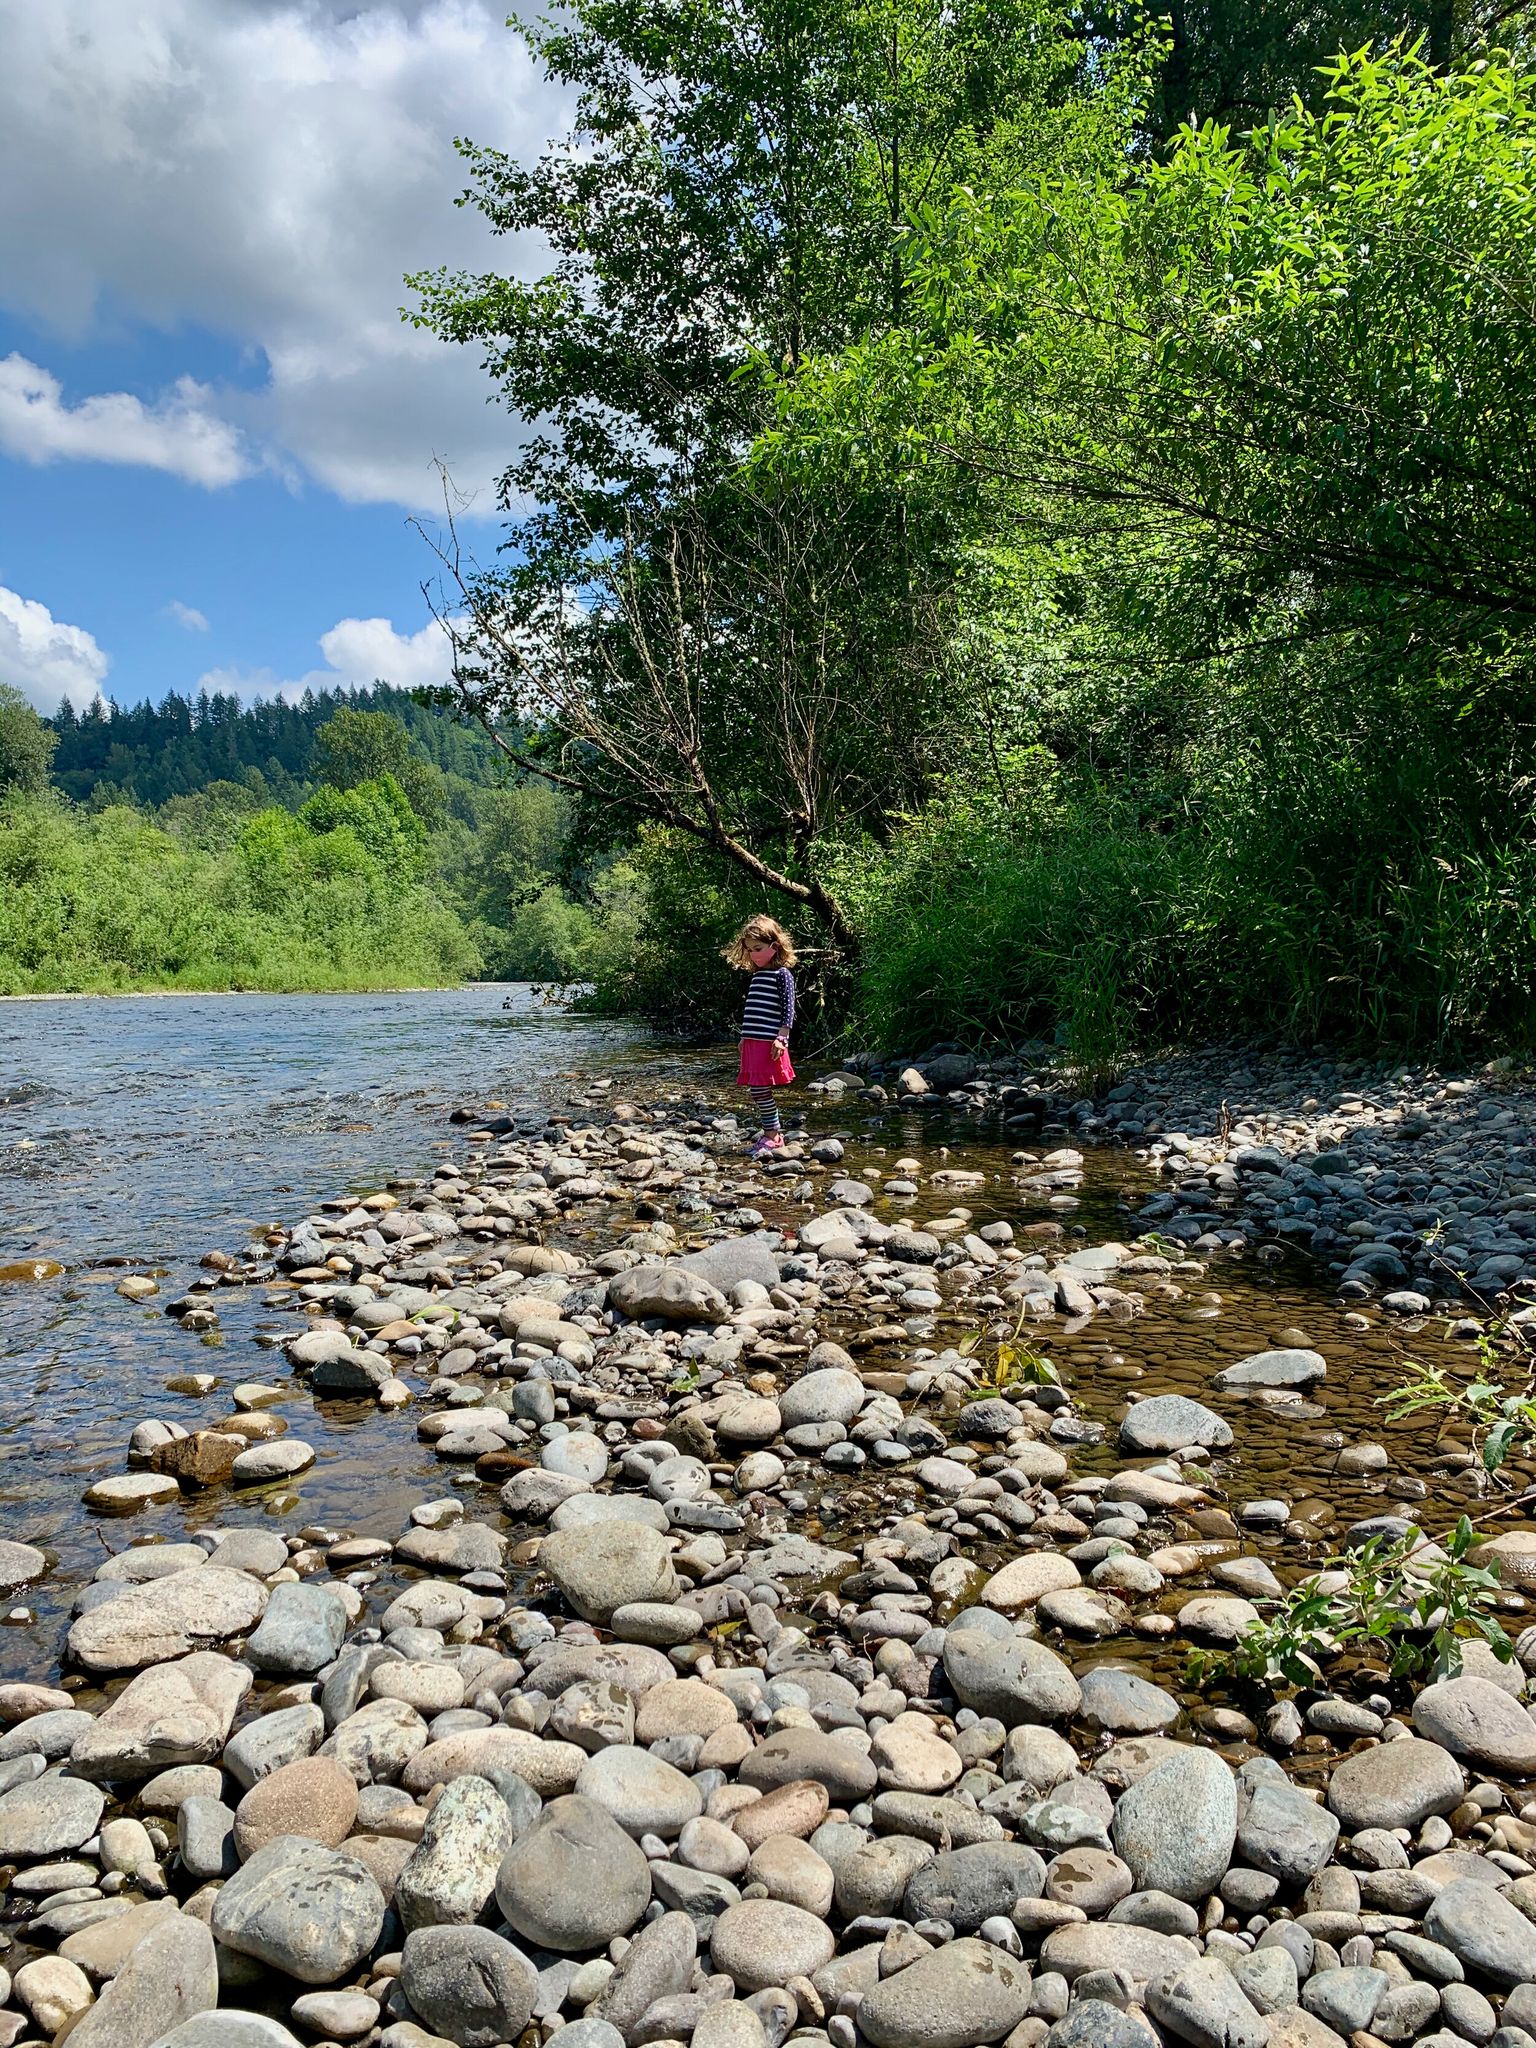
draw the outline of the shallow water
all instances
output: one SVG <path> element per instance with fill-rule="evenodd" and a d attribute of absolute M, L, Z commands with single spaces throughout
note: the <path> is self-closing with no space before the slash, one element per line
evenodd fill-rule
<path fill-rule="evenodd" d="M 217 1393 L 200 1400 L 165 1393 L 168 1377 L 214 1370 L 224 1386 L 283 1372 L 282 1357 L 253 1348 L 254 1333 L 293 1327 L 293 1318 L 260 1307 L 261 1288 L 218 1290 L 221 1332 L 200 1340 L 164 1314 L 209 1249 L 243 1250 L 255 1229 L 308 1213 L 321 1199 L 425 1170 L 454 1147 L 446 1112 L 457 1102 L 549 1096 L 576 1065 L 653 1085 L 684 1076 L 693 1057 L 653 1044 L 644 1030 L 542 1007 L 529 988 L 486 985 L 458 990 L 354 996 L 227 996 L 43 999 L 0 1004 L 0 1266 L 50 1260 L 65 1268 L 57 1278 L 0 1285 L 0 1531 L 59 1552 L 60 1571 L 25 1597 L 41 1612 L 32 1655 L 10 1640 L 5 1669 L 53 1656 L 58 1600 L 106 1554 L 142 1536 L 255 1519 L 261 1506 L 222 1495 L 121 1521 L 97 1521 L 79 1503 L 91 1479 L 126 1469 L 126 1437 L 137 1421 L 156 1414 L 191 1425 L 226 1409 Z M 321 1457 L 302 1485 L 303 1509 L 281 1526 L 345 1514 L 395 1527 L 401 1500 L 446 1491 L 442 1467 L 415 1441 L 414 1425 L 336 1403 L 319 1413 L 306 1394 L 283 1412 Z M 135 1305 L 113 1291 L 124 1270 L 164 1274 L 159 1298 Z"/>
<path fill-rule="evenodd" d="M 294 1329 L 295 1316 L 263 1305 L 261 1287 L 217 1289 L 221 1331 L 200 1340 L 164 1314 L 210 1248 L 241 1250 L 255 1231 L 467 1149 L 446 1118 L 454 1102 L 563 1103 L 574 1070 L 601 1070 L 638 1094 L 704 1087 L 731 1102 L 729 1056 L 657 1045 L 638 1029 L 540 1009 L 528 990 L 484 989 L 371 996 L 42 1000 L 0 1006 L 0 1262 L 58 1261 L 58 1278 L 0 1285 L 0 1531 L 58 1552 L 58 1570 L 23 1597 L 36 1616 L 8 1633 L 5 1676 L 52 1670 L 71 1592 L 107 1552 L 132 1540 L 271 1519 L 286 1531 L 312 1523 L 395 1537 L 413 1503 L 449 1492 L 457 1477 L 417 1441 L 414 1412 L 385 1415 L 368 1403 L 317 1403 L 275 1352 L 252 1342 Z M 1286 1530 L 1241 1541 L 1288 1577 L 1326 1555 L 1332 1535 L 1360 1514 L 1407 1508 L 1441 1529 L 1470 1498 L 1439 1469 L 1432 1424 L 1387 1429 L 1377 1404 L 1409 1353 L 1471 1371 L 1473 1348 L 1445 1340 L 1443 1319 L 1407 1326 L 1374 1310 L 1364 1332 L 1299 1259 L 1275 1265 L 1218 1260 L 1133 1321 L 1037 1332 L 1085 1415 L 1110 1426 L 1106 1442 L 1078 1450 L 1077 1470 L 1111 1470 L 1115 1423 L 1129 1390 L 1190 1392 L 1231 1421 L 1237 1442 L 1209 1468 L 1228 1505 L 1279 1496 L 1296 1510 Z M 979 1168 L 985 1184 L 963 1192 L 926 1180 L 915 1198 L 882 1198 L 880 1214 L 921 1220 L 965 1203 L 976 1222 L 1060 1220 L 1093 1242 L 1131 1236 L 1149 1172 L 1125 1151 L 1088 1150 L 1078 1208 L 1066 1212 L 1021 1189 L 1011 1147 L 957 1119 L 806 1099 L 813 1129 L 846 1137 L 845 1171 L 884 1170 L 909 1151 L 925 1166 Z M 91 1479 L 125 1470 L 129 1430 L 152 1414 L 197 1426 L 227 1412 L 227 1388 L 249 1378 L 292 1386 L 279 1412 L 319 1454 L 314 1468 L 268 1497 L 217 1492 L 124 1520 L 94 1518 L 79 1501 Z M 1224 1365 L 1302 1333 L 1329 1361 L 1318 1403 L 1283 1411 L 1211 1392 L 1209 1379 Z M 870 1490 L 841 1480 L 824 1488 L 827 1529 L 866 1522 L 878 1509 Z M 1392 1468 L 1372 1479 L 1340 1479 L 1338 1448 L 1369 1438 L 1388 1444 Z M 164 1274 L 159 1299 L 135 1305 L 113 1292 L 124 1267 Z M 806 1216 L 780 1183 L 751 1197 L 767 1218 L 793 1226 Z M 194 1370 L 217 1373 L 221 1389 L 199 1399 L 166 1392 L 166 1381 Z M 878 1510 L 917 1502 L 917 1487 L 898 1472 L 881 1477 Z M 575 1242 L 615 1221 L 601 1205 L 551 1234 Z M 868 1315 L 823 1316 L 826 1334 L 850 1337 Z M 871 1364 L 904 1364 L 900 1345 L 865 1350 Z M 1154 1660 L 1167 1652 L 1136 1638 L 1112 1647 Z M 1164 1604 L 1175 1609 L 1195 1588 L 1179 1580 Z M 1178 1535 L 1224 1533 L 1198 1518 Z M 481 1512 L 496 1516 L 494 1492 L 480 1490 Z M 941 1315 L 933 1342 L 958 1334 Z"/>

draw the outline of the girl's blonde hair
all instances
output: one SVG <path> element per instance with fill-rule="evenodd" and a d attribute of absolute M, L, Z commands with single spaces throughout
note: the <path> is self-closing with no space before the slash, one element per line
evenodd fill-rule
<path fill-rule="evenodd" d="M 723 950 L 723 956 L 733 967 L 749 972 L 753 965 L 750 955 L 753 948 L 770 943 L 776 947 L 778 956 L 777 964 L 789 968 L 796 964 L 797 956 L 791 937 L 779 923 L 767 916 L 756 916 L 747 920 L 733 939 Z"/>

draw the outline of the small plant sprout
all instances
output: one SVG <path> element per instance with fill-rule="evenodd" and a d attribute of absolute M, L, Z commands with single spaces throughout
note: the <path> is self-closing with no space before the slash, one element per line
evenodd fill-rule
<path fill-rule="evenodd" d="M 1021 1308 L 1010 1333 L 994 1342 L 990 1355 L 982 1356 L 987 1333 L 977 1331 L 962 1341 L 958 1347 L 962 1353 L 976 1361 L 975 1382 L 978 1394 L 1004 1397 L 1031 1387 L 1060 1384 L 1060 1377 L 1053 1361 L 1022 1339 L 1025 1310 Z"/>

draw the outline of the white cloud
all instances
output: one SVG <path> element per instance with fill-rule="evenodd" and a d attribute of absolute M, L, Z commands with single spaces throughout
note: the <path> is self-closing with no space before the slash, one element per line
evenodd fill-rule
<path fill-rule="evenodd" d="M 202 611 L 174 598 L 165 608 L 167 614 L 187 631 L 200 633 L 209 631 L 209 620 Z"/>
<path fill-rule="evenodd" d="M 205 488 L 220 488 L 249 474 L 252 467 L 237 430 L 210 410 L 213 393 L 186 376 L 151 407 L 126 392 L 90 396 L 72 406 L 64 402 L 60 380 L 15 352 L 0 360 L 0 451 L 37 466 L 60 460 L 94 461 L 162 470 Z"/>
<path fill-rule="evenodd" d="M 110 661 L 93 636 L 83 628 L 56 620 L 46 606 L 0 585 L 0 682 L 19 688 L 39 712 L 53 713 L 63 697 L 69 697 L 77 711 L 94 700 L 106 675 Z"/>
<path fill-rule="evenodd" d="M 465 134 L 527 157 L 567 123 L 565 104 L 532 70 L 520 39 L 505 27 L 505 0 L 139 0 L 130 8 L 103 7 L 98 0 L 0 0 L 0 188 L 22 197 L 0 212 L 0 302 L 77 340 L 127 316 L 171 333 L 190 322 L 236 338 L 266 377 L 257 389 L 220 392 L 219 418 L 246 441 L 350 499 L 432 508 L 441 502 L 431 460 L 445 457 L 460 481 L 484 496 L 517 445 L 518 425 L 486 400 L 489 387 L 474 352 L 451 348 L 400 322 L 404 271 L 430 267 L 537 268 L 537 251 L 515 239 L 496 241 L 475 212 L 453 206 L 466 178 L 452 139 Z"/>
<path fill-rule="evenodd" d="M 295 679 L 285 679 L 269 668 L 242 670 L 226 667 L 211 669 L 199 677 L 198 688 L 214 693 L 235 694 L 248 701 L 265 696 L 295 701 L 309 688 L 317 692 L 341 688 L 366 688 L 380 681 L 405 690 L 435 686 L 448 681 L 450 662 L 446 633 L 434 619 L 414 633 L 400 633 L 387 618 L 345 618 L 320 636 L 318 644 L 326 665 L 309 670 Z"/>

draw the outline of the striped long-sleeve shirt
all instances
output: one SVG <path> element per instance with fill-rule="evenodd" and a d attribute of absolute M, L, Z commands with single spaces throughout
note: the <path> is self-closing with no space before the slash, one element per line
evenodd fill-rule
<path fill-rule="evenodd" d="M 743 1039 L 769 1041 L 780 1037 L 788 1039 L 795 1019 L 795 988 L 793 976 L 788 968 L 779 967 L 754 971 L 747 989 L 740 1035 Z"/>

